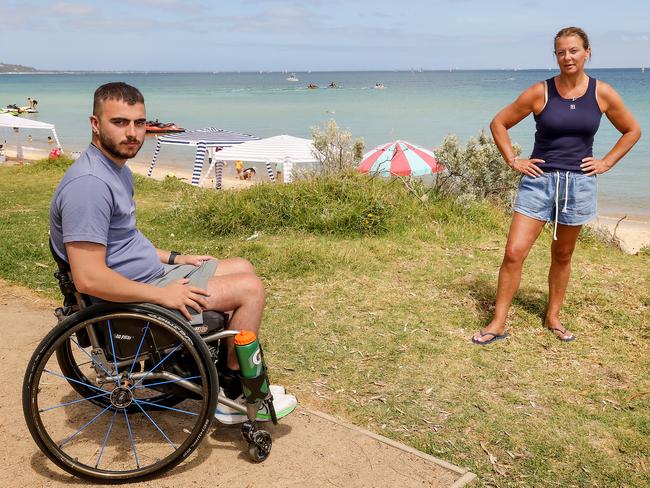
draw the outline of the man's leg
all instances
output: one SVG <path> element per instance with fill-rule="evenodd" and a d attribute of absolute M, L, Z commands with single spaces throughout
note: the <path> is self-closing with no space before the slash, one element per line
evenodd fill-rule
<path fill-rule="evenodd" d="M 544 226 L 545 222 L 514 212 L 503 259 L 499 274 L 495 312 L 493 319 L 483 330 L 483 334 L 489 333 L 499 335 L 504 332 L 508 313 L 512 300 L 519 287 L 524 262 L 529 252 Z M 478 342 L 486 342 L 493 338 L 493 334 L 482 337 L 480 331 L 474 334 L 474 339 Z"/>
<path fill-rule="evenodd" d="M 546 327 L 553 329 L 560 329 L 552 331 L 561 339 L 566 340 L 571 338 L 572 334 L 565 329 L 562 325 L 559 318 L 560 311 L 564 300 L 566 290 L 570 276 L 572 255 L 582 226 L 571 226 L 558 224 L 557 233 L 557 240 L 552 242 L 551 251 L 551 265 L 548 276 L 549 294 L 547 310 L 545 320 Z"/>
<path fill-rule="evenodd" d="M 265 294 L 263 285 L 260 279 L 255 273 L 254 267 L 246 260 L 239 258 L 232 258 L 218 261 L 217 269 L 214 276 L 208 281 L 208 291 L 210 295 L 207 299 L 208 303 L 207 309 L 227 312 L 231 312 L 229 328 L 239 330 L 250 330 L 258 336 L 265 303 Z M 240 370 L 234 350 L 234 343 L 232 337 L 226 341 L 228 348 L 227 367 L 233 370 Z"/>

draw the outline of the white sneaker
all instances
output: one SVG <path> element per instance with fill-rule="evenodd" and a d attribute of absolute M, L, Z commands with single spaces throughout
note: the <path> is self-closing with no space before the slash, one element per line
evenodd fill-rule
<path fill-rule="evenodd" d="M 270 391 L 273 396 L 273 403 L 276 413 L 278 419 L 287 415 L 295 409 L 298 403 L 296 397 L 286 393 L 286 389 L 279 385 L 270 385 Z M 215 418 L 221 423 L 230 425 L 242 423 L 248 420 L 247 415 L 224 404 L 218 403 L 215 413 Z M 258 410 L 257 421 L 271 421 L 272 419 L 266 404 L 263 403 Z M 245 406 L 245 399 L 242 395 L 233 401 Z"/>

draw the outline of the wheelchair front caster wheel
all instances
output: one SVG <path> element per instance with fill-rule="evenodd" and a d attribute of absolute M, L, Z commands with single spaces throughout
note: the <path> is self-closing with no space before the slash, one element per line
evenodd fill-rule
<path fill-rule="evenodd" d="M 252 461 L 259 463 L 265 460 L 270 453 L 272 446 L 272 441 L 270 433 L 264 430 L 258 430 L 252 434 L 251 442 L 249 442 L 249 455 Z"/>

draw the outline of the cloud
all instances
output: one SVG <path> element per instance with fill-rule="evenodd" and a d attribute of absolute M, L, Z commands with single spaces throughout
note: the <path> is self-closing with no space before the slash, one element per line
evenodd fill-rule
<path fill-rule="evenodd" d="M 57 14 L 65 15 L 80 16 L 84 16 L 92 14 L 96 12 L 95 6 L 82 3 L 68 2 L 56 2 L 49 7 L 49 10 Z"/>
<path fill-rule="evenodd" d="M 187 2 L 183 2 L 180 0 L 127 0 L 127 3 L 134 5 L 146 6 L 147 7 L 170 8 L 187 8 Z"/>

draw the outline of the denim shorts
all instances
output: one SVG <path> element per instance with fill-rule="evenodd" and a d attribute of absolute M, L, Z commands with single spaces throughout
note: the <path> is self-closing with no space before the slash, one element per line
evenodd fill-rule
<path fill-rule="evenodd" d="M 546 221 L 557 221 L 558 224 L 574 226 L 582 225 L 597 217 L 597 180 L 595 175 L 587 176 L 581 173 L 566 171 L 547 172 L 535 178 L 525 175 L 521 179 L 514 206 L 514 211 L 537 220 Z"/>

